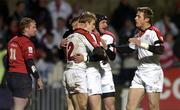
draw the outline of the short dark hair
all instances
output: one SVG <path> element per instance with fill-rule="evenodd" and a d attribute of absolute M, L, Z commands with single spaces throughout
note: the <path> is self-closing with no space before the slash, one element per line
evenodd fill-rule
<path fill-rule="evenodd" d="M 147 7 L 139 7 L 138 6 L 137 11 L 142 12 L 144 13 L 144 17 L 147 18 L 151 19 L 150 20 L 150 23 L 154 22 L 153 21 L 153 15 L 154 17 L 153 12 L 153 10 L 151 8 Z"/>

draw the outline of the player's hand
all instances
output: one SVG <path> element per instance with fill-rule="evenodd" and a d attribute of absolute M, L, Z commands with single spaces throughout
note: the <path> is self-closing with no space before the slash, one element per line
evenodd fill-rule
<path fill-rule="evenodd" d="M 104 49 L 105 48 L 99 47 L 95 47 L 93 50 L 93 57 L 94 61 L 98 61 L 105 60 L 107 59 L 107 55 Z"/>
<path fill-rule="evenodd" d="M 41 90 L 45 87 L 44 86 L 43 82 L 40 78 L 36 80 L 36 86 L 37 90 Z"/>
<path fill-rule="evenodd" d="M 65 48 L 67 46 L 68 40 L 69 39 L 66 38 L 62 39 L 62 40 L 59 47 L 61 48 Z"/>
<path fill-rule="evenodd" d="M 140 46 L 140 42 L 141 43 L 139 39 L 137 38 L 129 38 L 129 40 L 127 40 L 131 43 L 129 44 L 134 44 L 138 46 Z"/>
<path fill-rule="evenodd" d="M 77 54 L 73 56 L 73 60 L 75 63 L 79 63 L 84 62 L 84 56 L 81 54 Z"/>
<path fill-rule="evenodd" d="M 108 47 L 103 39 L 101 39 L 102 45 L 105 50 L 109 49 L 108 48 Z"/>

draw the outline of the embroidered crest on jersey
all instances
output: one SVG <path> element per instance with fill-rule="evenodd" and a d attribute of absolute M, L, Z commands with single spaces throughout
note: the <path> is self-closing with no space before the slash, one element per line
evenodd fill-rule
<path fill-rule="evenodd" d="M 28 47 L 28 51 L 29 53 L 33 53 L 33 48 L 32 47 Z"/>

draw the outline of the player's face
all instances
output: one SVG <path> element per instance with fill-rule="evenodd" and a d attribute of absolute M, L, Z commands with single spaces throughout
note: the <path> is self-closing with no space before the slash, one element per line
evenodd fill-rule
<path fill-rule="evenodd" d="M 99 25 L 99 29 L 101 33 L 103 33 L 107 30 L 108 26 L 107 20 L 103 20 L 101 21 L 100 21 Z"/>
<path fill-rule="evenodd" d="M 29 36 L 35 36 L 37 31 L 36 23 L 32 23 L 34 22 L 30 23 L 30 25 L 28 29 L 28 32 Z"/>
<path fill-rule="evenodd" d="M 89 23 L 87 23 L 87 28 L 90 33 L 95 29 L 95 20 L 93 20 Z"/>
<path fill-rule="evenodd" d="M 138 11 L 135 18 L 136 27 L 140 29 L 142 29 L 144 25 L 146 22 L 145 21 L 144 14 L 145 13 L 141 12 Z"/>

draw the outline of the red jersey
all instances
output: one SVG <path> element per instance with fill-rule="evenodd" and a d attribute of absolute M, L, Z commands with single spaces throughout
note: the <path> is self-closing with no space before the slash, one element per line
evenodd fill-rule
<path fill-rule="evenodd" d="M 8 62 L 9 68 L 8 72 L 16 72 L 24 74 L 27 74 L 28 72 L 27 67 L 25 63 L 26 60 L 29 59 L 33 59 L 34 57 L 35 50 L 34 45 L 30 39 L 26 36 L 22 36 L 22 35 L 20 36 L 16 36 L 11 39 L 8 43 Z"/>

